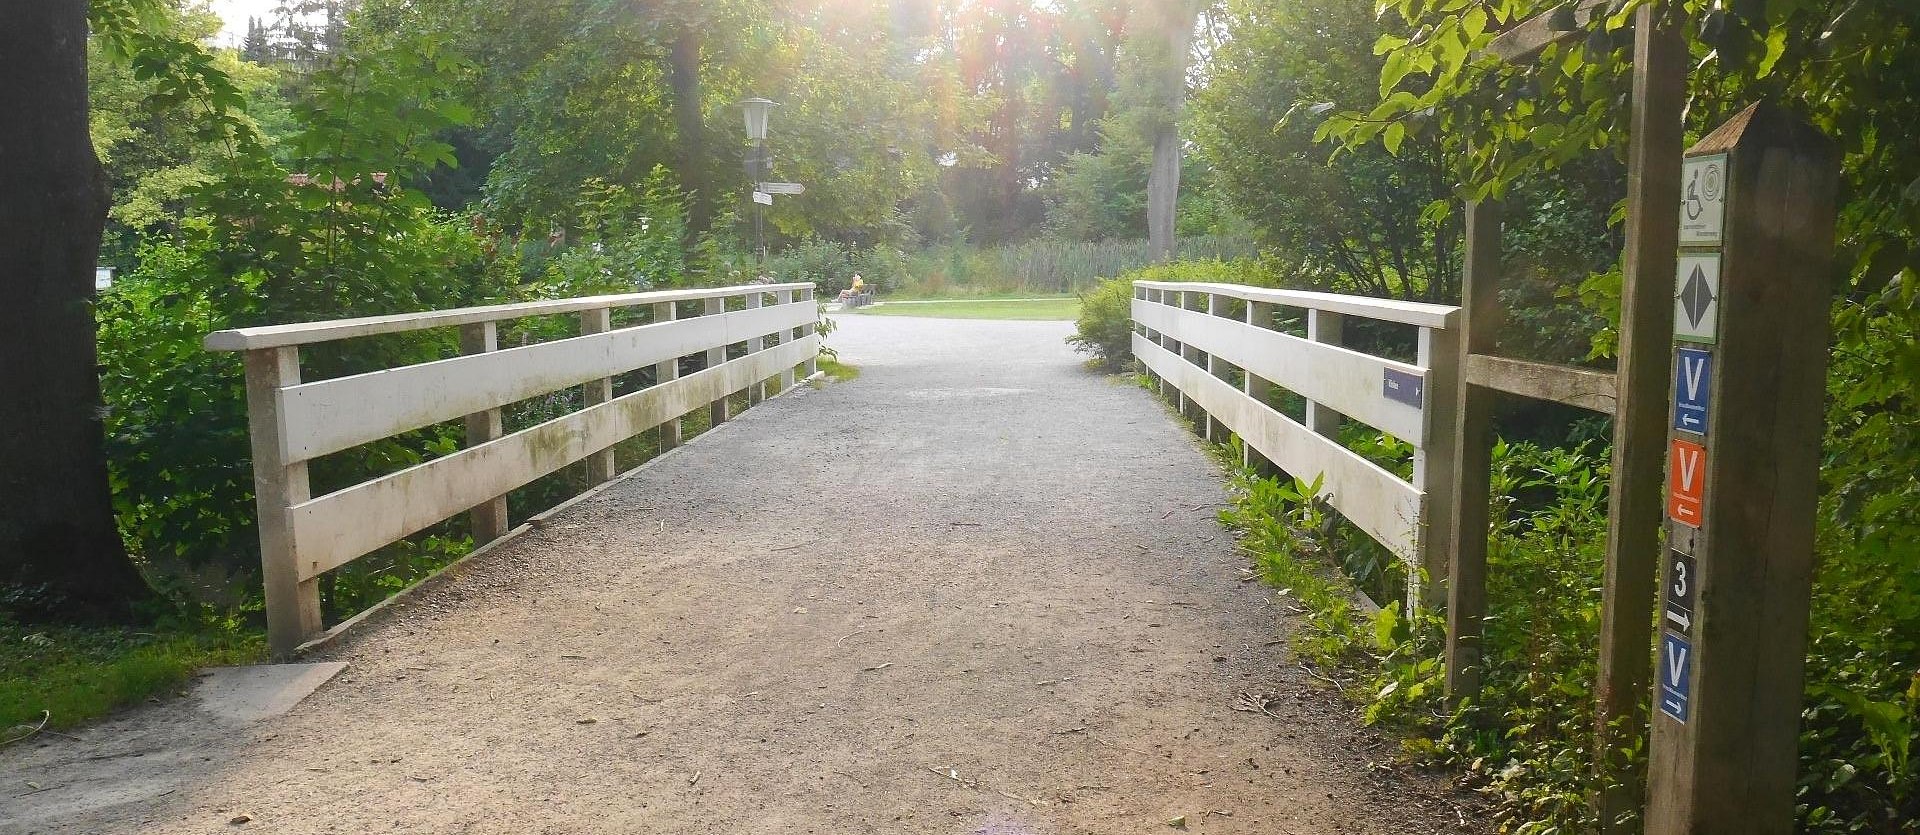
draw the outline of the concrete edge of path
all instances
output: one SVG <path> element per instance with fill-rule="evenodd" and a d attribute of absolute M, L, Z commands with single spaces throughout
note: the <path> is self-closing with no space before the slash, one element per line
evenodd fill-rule
<path fill-rule="evenodd" d="M 755 410 L 750 408 L 697 436 L 553 507 L 529 516 L 527 521 L 509 530 L 504 536 L 480 546 L 389 597 L 350 617 L 296 648 L 291 658 L 298 659 L 333 647 L 357 627 L 370 621 L 395 606 L 442 587 L 463 575 L 481 558 L 515 541 L 528 532 L 538 529 L 549 519 L 638 475 L 751 416 Z M 796 382 L 794 386 L 767 399 L 763 404 L 800 390 L 803 385 L 826 379 L 826 372 L 817 372 Z"/>
<path fill-rule="evenodd" d="M 345 662 L 320 662 L 315 663 L 266 664 L 212 668 L 204 671 L 194 686 L 193 694 L 199 710 L 223 720 L 245 723 L 255 722 L 285 714 L 347 667 Z"/>

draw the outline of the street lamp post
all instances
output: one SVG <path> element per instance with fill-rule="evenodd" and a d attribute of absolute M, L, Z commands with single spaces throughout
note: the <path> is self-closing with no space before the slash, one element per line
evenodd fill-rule
<path fill-rule="evenodd" d="M 753 194 L 769 172 L 770 162 L 766 147 L 766 138 L 771 110 L 779 104 L 768 99 L 756 97 L 740 102 L 744 112 L 747 137 L 754 145 L 746 160 L 746 167 L 750 182 L 750 199 L 754 212 L 754 223 L 760 266 L 764 268 L 767 253 L 765 244 L 763 210 L 759 201 L 753 199 Z"/>

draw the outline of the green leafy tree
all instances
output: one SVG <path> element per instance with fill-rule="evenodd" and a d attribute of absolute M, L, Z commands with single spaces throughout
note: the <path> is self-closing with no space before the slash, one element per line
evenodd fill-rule
<path fill-rule="evenodd" d="M 1370 145 L 1330 160 L 1331 149 L 1313 138 L 1317 114 L 1371 100 L 1382 61 L 1371 50 L 1378 31 L 1371 18 L 1372 0 L 1230 0 L 1221 18 L 1229 38 L 1210 56 L 1209 83 L 1195 95 L 1195 136 L 1221 190 L 1283 258 L 1295 264 L 1302 283 L 1366 295 L 1431 300 L 1458 298 L 1457 215 L 1448 207 L 1452 187 L 1442 145 L 1432 136 L 1398 137 L 1383 147 Z"/>

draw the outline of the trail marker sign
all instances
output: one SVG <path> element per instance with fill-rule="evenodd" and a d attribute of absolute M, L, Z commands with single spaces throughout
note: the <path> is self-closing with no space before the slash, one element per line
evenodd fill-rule
<path fill-rule="evenodd" d="M 1683 253 L 1678 260 L 1674 309 L 1674 332 L 1676 340 L 1709 344 L 1715 342 L 1720 308 L 1721 259 L 1718 254 L 1703 254 Z"/>
<path fill-rule="evenodd" d="M 1422 377 L 1390 368 L 1383 370 L 1383 396 L 1391 400 L 1415 407 L 1420 408 L 1424 401 L 1424 381 Z"/>
<path fill-rule="evenodd" d="M 1722 243 L 1727 199 L 1727 154 L 1715 154 L 1687 158 L 1683 165 L 1679 244 L 1683 246 L 1716 246 Z"/>
<path fill-rule="evenodd" d="M 773 205 L 772 195 L 768 193 L 760 191 L 755 191 L 752 195 L 753 202 L 763 205 Z"/>
<path fill-rule="evenodd" d="M 1684 725 L 1688 722 L 1690 710 L 1693 655 L 1691 644 L 1684 638 L 1668 633 L 1663 633 L 1661 651 L 1659 657 L 1659 700 L 1661 713 Z"/>
<path fill-rule="evenodd" d="M 1669 459 L 1668 514 L 1673 520 L 1696 528 L 1701 526 L 1707 476 L 1707 450 L 1703 445 L 1675 437 L 1671 442 Z"/>
<path fill-rule="evenodd" d="M 1690 634 L 1693 622 L 1694 598 L 1697 585 L 1697 562 L 1694 557 L 1677 549 L 1669 549 L 1669 560 L 1664 594 L 1662 622 L 1663 626 L 1684 635 Z"/>
<path fill-rule="evenodd" d="M 1644 835 L 1788 835 L 1793 832 L 1799 732 L 1814 555 L 1839 161 L 1834 143 L 1781 107 L 1761 103 L 1738 114 L 1690 148 L 1683 168 L 1681 238 L 1675 276 L 1672 417 L 1668 431 L 1668 537 L 1658 601 L 1659 623 L 1649 756 Z"/>
<path fill-rule="evenodd" d="M 1674 377 L 1673 428 L 1701 435 L 1706 433 L 1711 384 L 1712 356 L 1708 350 L 1682 347 L 1677 349 L 1676 370 Z"/>

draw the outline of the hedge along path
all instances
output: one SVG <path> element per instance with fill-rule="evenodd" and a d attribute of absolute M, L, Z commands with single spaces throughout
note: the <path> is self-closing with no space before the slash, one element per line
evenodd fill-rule
<path fill-rule="evenodd" d="M 831 340 L 861 379 L 772 400 L 496 549 L 447 585 L 386 611 L 325 653 L 352 666 L 288 715 L 251 725 L 220 724 L 184 698 L 133 712 L 68 739 L 0 752 L 0 832 L 175 833 L 256 829 L 278 833 L 399 831 L 485 833 L 1152 832 L 1181 817 L 1189 832 L 1410 833 L 1471 831 L 1477 812 L 1439 779 L 1388 768 L 1398 744 L 1361 729 L 1332 693 L 1295 665 L 1284 644 L 1294 618 L 1268 587 L 1243 581 L 1245 561 L 1213 513 L 1225 500 L 1219 472 L 1166 409 L 1130 381 L 1088 373 L 1062 343 L 1070 325 L 844 316 Z"/>

